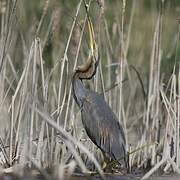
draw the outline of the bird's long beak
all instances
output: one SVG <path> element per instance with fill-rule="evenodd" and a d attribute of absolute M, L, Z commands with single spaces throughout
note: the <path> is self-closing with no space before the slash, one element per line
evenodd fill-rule
<path fill-rule="evenodd" d="M 88 23 L 89 37 L 89 41 L 90 39 L 89 43 L 91 44 L 89 44 L 91 51 L 92 55 L 96 58 L 95 59 L 97 58 L 98 50 L 97 45 L 95 39 L 95 35 L 93 27 L 92 22 L 89 16 L 88 17 Z"/>

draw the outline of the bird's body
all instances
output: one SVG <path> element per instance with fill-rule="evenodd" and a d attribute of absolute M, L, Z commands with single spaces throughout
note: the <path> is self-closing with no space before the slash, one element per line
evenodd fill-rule
<path fill-rule="evenodd" d="M 100 95 L 97 93 L 85 88 L 82 82 L 79 78 L 75 77 L 73 79 L 73 91 L 74 97 L 77 103 L 81 110 L 82 119 L 83 125 L 87 133 L 87 134 L 94 144 L 96 144 L 102 151 L 105 156 L 110 158 L 116 161 L 123 166 L 126 167 L 126 152 L 125 147 L 126 143 L 125 139 L 124 132 L 118 121 L 116 116 L 113 112 L 109 106 L 105 101 L 102 95 Z"/>
<path fill-rule="evenodd" d="M 82 81 L 84 79 L 91 79 L 95 75 L 96 71 L 99 61 L 99 55 L 98 51 L 94 37 L 94 33 L 92 25 L 89 17 L 88 19 L 88 24 L 90 35 L 90 45 L 92 52 L 89 57 L 85 64 L 77 67 L 74 73 L 72 80 L 72 90 L 74 98 L 76 102 L 81 110 L 82 120 L 83 124 L 88 136 L 93 142 L 95 144 L 100 148 L 105 156 L 110 158 L 116 161 L 123 166 L 126 167 L 126 142 L 124 133 L 123 129 L 119 123 L 116 116 L 111 109 L 102 96 L 97 93 L 85 88 Z"/>

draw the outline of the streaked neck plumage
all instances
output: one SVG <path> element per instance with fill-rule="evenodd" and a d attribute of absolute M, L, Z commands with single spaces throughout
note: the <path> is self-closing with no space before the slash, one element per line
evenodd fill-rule
<path fill-rule="evenodd" d="M 99 62 L 99 57 L 97 61 L 94 61 L 94 57 L 92 56 L 90 56 L 86 63 L 80 66 L 78 66 L 74 73 L 72 80 L 72 85 L 73 95 L 75 100 L 79 107 L 82 107 L 83 100 L 85 97 L 88 90 L 85 88 L 82 82 L 83 79 L 90 79 L 95 75 L 97 67 Z"/>

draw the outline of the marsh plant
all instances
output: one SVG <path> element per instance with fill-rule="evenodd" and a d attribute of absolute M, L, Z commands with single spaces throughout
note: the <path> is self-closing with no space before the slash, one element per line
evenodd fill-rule
<path fill-rule="evenodd" d="M 108 0 L 90 0 L 58 1 L 42 0 L 38 1 L 18 0 L 0 0 L 0 160 L 2 173 L 12 171 L 18 173 L 25 167 L 37 169 L 43 175 L 49 178 L 50 174 L 45 169 L 50 168 L 53 172 L 53 176 L 61 178 L 68 177 L 77 170 L 83 173 L 97 172 L 103 177 L 102 165 L 104 160 L 100 151 L 87 136 L 82 125 L 80 111 L 72 98 L 71 80 L 73 72 L 78 65 L 86 61 L 90 50 L 88 38 L 86 4 L 88 8 L 89 16 L 92 21 L 100 56 L 100 63 L 96 74 L 92 81 L 86 82 L 86 86 L 102 95 L 116 114 L 124 129 L 127 142 L 127 149 L 129 153 L 129 164 L 130 172 L 137 170 L 142 170 L 144 180 L 156 171 L 180 173 L 180 152 L 179 148 L 180 142 L 180 70 L 179 66 L 180 50 L 179 37 L 180 29 L 178 13 L 180 12 L 180 5 L 178 1 L 147 1 L 143 0 L 137 1 L 116 0 L 112 2 Z"/>

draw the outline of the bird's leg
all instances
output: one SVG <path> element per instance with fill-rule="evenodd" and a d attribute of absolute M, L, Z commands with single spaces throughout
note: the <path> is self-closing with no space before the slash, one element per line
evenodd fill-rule
<path fill-rule="evenodd" d="M 108 173 L 112 173 L 113 169 L 113 168 L 116 163 L 108 157 L 103 153 L 104 157 L 103 167 L 102 168 L 104 172 Z"/>
<path fill-rule="evenodd" d="M 103 167 L 102 168 L 105 173 L 115 173 L 117 172 L 121 174 L 122 175 L 127 174 L 127 169 L 125 168 L 120 168 L 120 166 L 116 161 L 111 159 L 108 157 L 103 153 L 104 157 Z"/>

